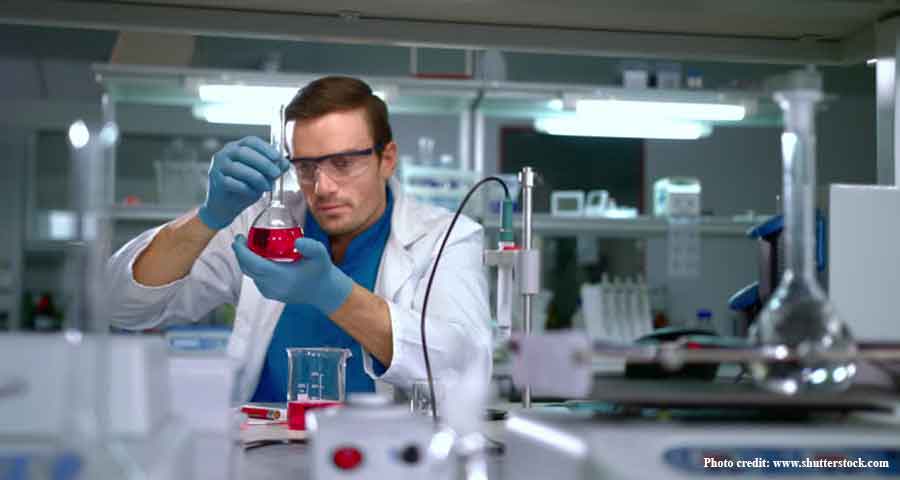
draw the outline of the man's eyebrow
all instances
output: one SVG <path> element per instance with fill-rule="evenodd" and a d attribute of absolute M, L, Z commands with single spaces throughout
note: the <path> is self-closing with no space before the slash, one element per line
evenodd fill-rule
<path fill-rule="evenodd" d="M 374 150 L 373 146 L 365 149 L 348 150 L 337 152 L 315 157 L 305 157 L 299 156 L 290 158 L 290 162 L 306 161 L 310 161 L 317 162 L 325 160 L 330 158 L 347 155 L 358 154 L 365 154 L 369 153 Z"/>

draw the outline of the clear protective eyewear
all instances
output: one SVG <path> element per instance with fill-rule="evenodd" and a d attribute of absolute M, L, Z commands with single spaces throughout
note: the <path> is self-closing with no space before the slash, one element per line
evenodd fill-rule
<path fill-rule="evenodd" d="M 338 183 L 342 183 L 348 180 L 361 175 L 366 171 L 370 163 L 367 158 L 377 152 L 377 145 L 366 149 L 342 152 L 315 157 L 297 157 L 291 158 L 291 163 L 296 166 L 301 184 L 307 186 L 315 185 L 318 181 L 320 172 L 324 172 L 330 179 Z"/>

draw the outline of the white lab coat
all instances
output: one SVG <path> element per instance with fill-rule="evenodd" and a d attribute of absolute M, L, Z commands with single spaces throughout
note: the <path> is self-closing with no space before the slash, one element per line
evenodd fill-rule
<path fill-rule="evenodd" d="M 236 303 L 236 319 L 226 353 L 243 366 L 239 387 L 240 401 L 248 401 L 255 391 L 273 331 L 284 307 L 284 303 L 264 298 L 250 278 L 242 274 L 231 247 L 234 235 L 247 232 L 252 221 L 264 206 L 260 201 L 246 210 L 229 226 L 218 232 L 185 277 L 165 286 L 149 287 L 136 283 L 133 274 L 133 263 L 162 227 L 145 232 L 125 245 L 111 257 L 107 267 L 112 278 L 110 296 L 114 325 L 128 329 L 147 329 L 166 323 L 196 320 L 221 304 Z M 364 369 L 376 382 L 377 389 L 383 391 L 387 383 L 407 390 L 413 380 L 425 377 L 420 331 L 420 315 L 429 273 L 452 216 L 447 210 L 423 204 L 403 196 L 397 183 L 391 180 L 394 203 L 390 232 L 379 267 L 374 293 L 385 299 L 389 307 L 392 326 L 393 359 L 381 377 L 374 374 L 370 355 L 364 351 Z M 475 366 L 489 378 L 491 363 L 488 293 L 485 271 L 482 265 L 483 228 L 477 223 L 461 215 L 446 247 L 430 294 L 426 330 L 431 365 L 435 376 L 452 378 Z M 286 197 L 286 201 L 301 223 L 305 213 L 305 202 L 300 194 Z"/>

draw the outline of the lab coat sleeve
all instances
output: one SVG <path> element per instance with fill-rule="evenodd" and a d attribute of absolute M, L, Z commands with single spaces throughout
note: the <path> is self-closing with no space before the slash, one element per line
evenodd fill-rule
<path fill-rule="evenodd" d="M 116 327 L 134 330 L 151 328 L 168 323 L 184 323 L 197 320 L 224 303 L 236 303 L 240 292 L 241 273 L 230 245 L 235 233 L 235 224 L 243 223 L 236 220 L 230 227 L 220 230 L 198 258 L 187 276 L 162 286 L 145 286 L 136 281 L 133 272 L 134 262 L 161 230 L 162 226 L 146 231 L 125 245 L 111 257 L 107 264 L 107 273 L 110 280 L 111 323 Z"/>
<path fill-rule="evenodd" d="M 429 298 L 425 328 L 432 373 L 437 378 L 445 378 L 451 381 L 466 372 L 477 371 L 486 375 L 486 380 L 490 379 L 492 361 L 491 350 L 490 316 L 487 281 L 482 263 L 483 247 L 483 230 L 478 226 L 461 238 L 451 238 L 441 258 Z M 371 359 L 366 355 L 365 368 L 371 376 L 404 389 L 409 389 L 413 380 L 426 378 L 421 338 L 421 312 L 428 280 L 436 258 L 432 257 L 425 273 L 418 278 L 412 305 L 404 305 L 388 301 L 392 324 L 393 359 L 386 371 L 379 378 L 371 369 Z"/>

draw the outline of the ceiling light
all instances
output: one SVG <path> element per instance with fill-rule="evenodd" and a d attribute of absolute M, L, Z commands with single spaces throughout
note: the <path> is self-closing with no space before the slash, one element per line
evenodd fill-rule
<path fill-rule="evenodd" d="M 632 138 L 692 140 L 707 136 L 711 133 L 711 127 L 702 123 L 690 122 L 654 121 L 648 119 L 641 121 L 609 118 L 604 116 L 595 116 L 577 115 L 564 117 L 548 117 L 535 120 L 534 127 L 539 131 L 554 135 Z"/>
<path fill-rule="evenodd" d="M 193 113 L 195 117 L 199 118 L 211 123 L 248 125 L 255 125 L 270 126 L 272 115 L 272 109 L 267 105 L 236 104 L 215 104 L 197 105 L 193 107 Z"/>
<path fill-rule="evenodd" d="M 581 114 L 601 115 L 619 117 L 632 117 L 646 120 L 662 118 L 667 119 L 707 121 L 740 121 L 746 116 L 746 107 L 741 104 L 680 102 L 646 101 L 599 99 L 581 99 L 576 102 L 576 111 Z"/>
<path fill-rule="evenodd" d="M 292 87 L 284 87 L 253 85 L 225 84 L 209 84 L 197 86 L 200 99 L 205 102 L 216 103 L 263 103 L 269 105 L 288 104 L 299 89 Z"/>

